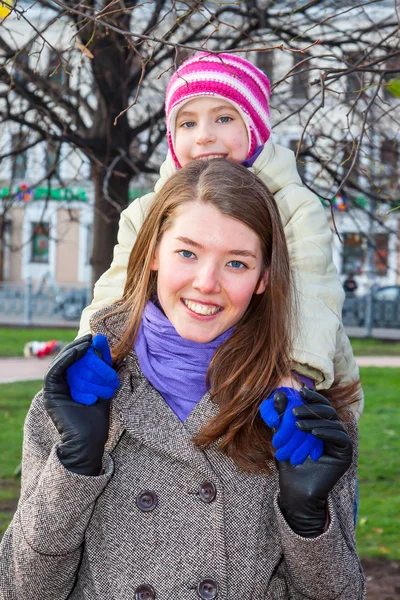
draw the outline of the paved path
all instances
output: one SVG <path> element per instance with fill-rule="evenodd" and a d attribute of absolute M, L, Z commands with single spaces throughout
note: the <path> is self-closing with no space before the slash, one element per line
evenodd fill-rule
<path fill-rule="evenodd" d="M 35 380 L 39 380 L 43 379 L 49 365 L 52 361 L 54 357 L 46 357 L 39 359 L 35 357 L 29 358 L 17 357 L 19 358 L 0 358 L 0 383 L 9 383 L 17 381 Z"/>
<path fill-rule="evenodd" d="M 400 367 L 400 356 L 367 356 L 361 357 L 356 357 L 356 361 L 359 367 Z"/>
<path fill-rule="evenodd" d="M 4 358 L 0 359 L 0 383 L 11 383 L 16 381 L 37 380 L 43 379 L 49 365 L 52 361 L 54 357 L 40 359 L 36 358 L 24 358 Z M 367 367 L 373 366 L 380 367 L 395 367 L 400 368 L 400 356 L 373 356 L 369 357 L 356 357 L 358 366 Z"/>

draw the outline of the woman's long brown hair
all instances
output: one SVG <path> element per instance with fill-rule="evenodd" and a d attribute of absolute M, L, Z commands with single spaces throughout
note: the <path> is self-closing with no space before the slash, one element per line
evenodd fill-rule
<path fill-rule="evenodd" d="M 217 442 L 219 449 L 232 457 L 240 467 L 253 472 L 265 470 L 267 458 L 272 458 L 271 431 L 262 421 L 259 415 L 259 405 L 290 371 L 291 341 L 295 319 L 295 304 L 291 291 L 289 260 L 285 238 L 278 209 L 273 196 L 261 181 L 244 167 L 218 159 L 210 161 L 195 160 L 172 176 L 156 195 L 138 235 L 130 256 L 122 301 L 113 313 L 125 313 L 127 326 L 121 338 L 112 348 L 113 358 L 118 359 L 125 357 L 131 350 L 137 335 L 145 305 L 156 292 L 156 272 L 151 271 L 151 262 L 164 231 L 169 227 L 178 209 L 187 203 L 196 201 L 212 205 L 224 215 L 244 223 L 258 235 L 263 257 L 263 272 L 269 268 L 269 279 L 264 293 L 253 296 L 247 309 L 228 340 L 219 347 L 212 360 L 208 372 L 211 393 L 219 408 L 219 415 L 209 421 L 195 439 L 195 443 L 204 447 Z"/>

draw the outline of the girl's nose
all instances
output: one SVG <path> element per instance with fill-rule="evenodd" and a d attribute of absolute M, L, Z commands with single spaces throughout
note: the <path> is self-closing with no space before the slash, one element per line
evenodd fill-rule
<path fill-rule="evenodd" d="M 211 143 L 215 143 L 216 139 L 215 135 L 210 127 L 206 125 L 204 125 L 199 127 L 196 142 L 199 145 L 205 145 Z"/>
<path fill-rule="evenodd" d="M 221 289 L 219 281 L 219 272 L 215 267 L 211 266 L 205 266 L 198 270 L 193 282 L 193 287 L 201 293 L 201 294 L 206 295 L 220 293 Z"/>

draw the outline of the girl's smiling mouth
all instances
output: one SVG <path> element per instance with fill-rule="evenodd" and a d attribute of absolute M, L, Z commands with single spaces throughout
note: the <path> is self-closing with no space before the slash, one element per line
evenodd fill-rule
<path fill-rule="evenodd" d="M 205 304 L 181 298 L 182 302 L 189 311 L 199 316 L 213 316 L 222 311 L 223 307 L 216 305 L 209 304 Z"/>
<path fill-rule="evenodd" d="M 206 160 L 217 159 L 217 158 L 221 159 L 226 159 L 228 156 L 228 154 L 224 153 L 204 153 L 194 157 L 195 161 L 197 159 L 202 159 Z"/>

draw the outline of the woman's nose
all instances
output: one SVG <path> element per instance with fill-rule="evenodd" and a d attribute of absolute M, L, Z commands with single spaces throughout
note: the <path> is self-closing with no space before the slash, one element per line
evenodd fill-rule
<path fill-rule="evenodd" d="M 197 290 L 203 295 L 220 293 L 221 289 L 219 281 L 219 274 L 218 269 L 210 265 L 211 266 L 205 266 L 198 270 L 193 282 L 193 287 Z"/>

